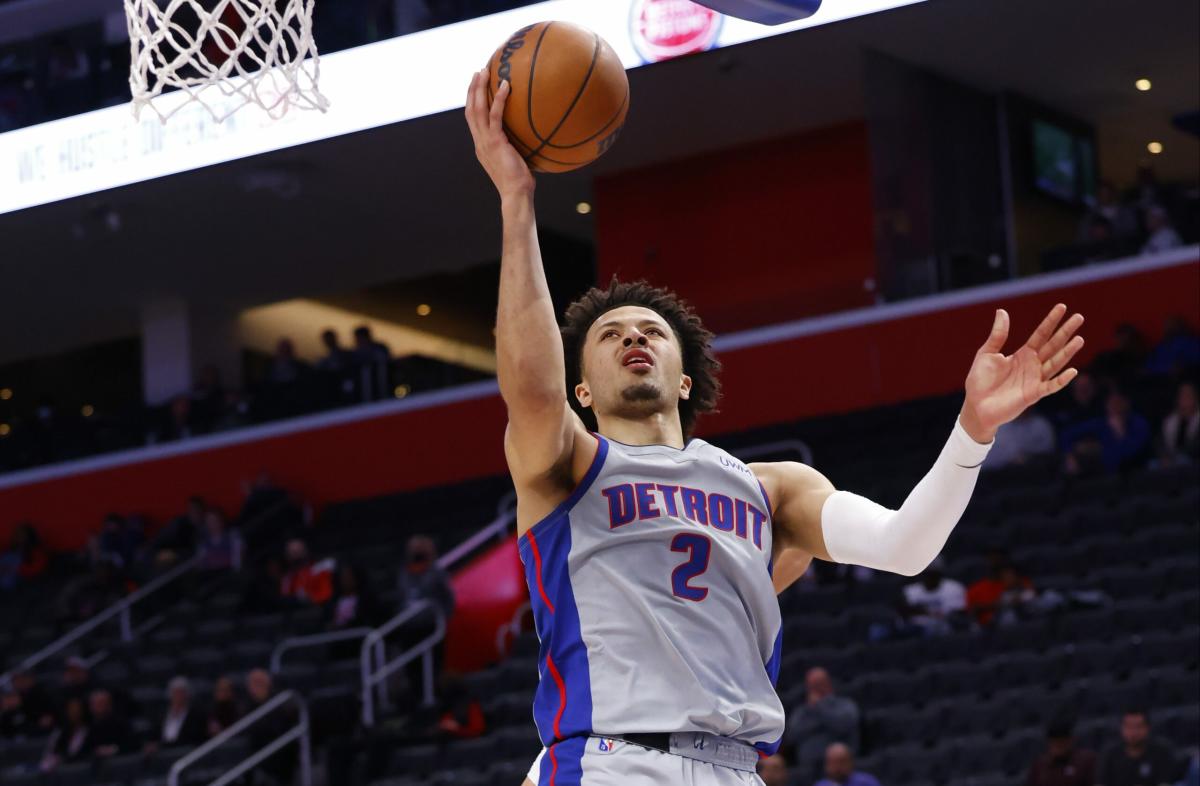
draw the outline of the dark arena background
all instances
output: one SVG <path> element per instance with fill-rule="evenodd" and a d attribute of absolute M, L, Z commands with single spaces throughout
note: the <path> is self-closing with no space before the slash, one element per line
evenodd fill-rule
<path fill-rule="evenodd" d="M 1200 783 L 1200 12 L 1196 0 L 824 0 L 807 19 L 767 28 L 681 0 L 316 0 L 313 24 L 328 111 L 294 109 L 278 120 L 249 105 L 223 121 L 186 108 L 167 121 L 129 111 L 131 45 L 124 11 L 115 0 L 0 0 L 0 782 L 8 786 L 142 786 L 244 783 L 284 786 L 519 786 L 541 748 L 530 709 L 541 666 L 517 544 L 494 340 L 501 235 L 496 193 L 477 163 L 461 107 L 470 75 L 513 30 L 543 19 L 568 19 L 603 34 L 629 70 L 631 108 L 619 141 L 594 166 L 538 178 L 537 209 L 546 272 L 556 310 L 615 275 L 674 288 L 714 330 L 724 389 L 720 412 L 701 418 L 698 435 L 746 460 L 802 460 L 842 487 L 895 507 L 932 464 L 963 400 L 963 377 L 999 306 L 1022 336 L 1058 301 L 1088 317 L 1078 379 L 1000 431 L 967 510 L 939 559 L 916 578 L 817 561 L 779 600 L 785 626 L 778 688 L 788 719 L 781 753 L 758 764 L 766 786 L 1153 786 Z"/>

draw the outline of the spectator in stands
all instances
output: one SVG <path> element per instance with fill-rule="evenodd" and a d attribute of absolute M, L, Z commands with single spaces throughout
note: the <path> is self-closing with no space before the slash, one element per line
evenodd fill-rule
<path fill-rule="evenodd" d="M 1153 205 L 1145 209 L 1145 226 L 1148 237 L 1141 251 L 1146 254 L 1156 253 L 1178 248 L 1183 245 L 1182 239 L 1171 224 L 1167 211 L 1159 205 Z"/>
<path fill-rule="evenodd" d="M 438 720 L 436 730 L 437 736 L 446 739 L 467 739 L 482 736 L 488 728 L 479 697 L 471 694 L 464 680 L 456 676 L 447 676 L 441 682 Z"/>
<path fill-rule="evenodd" d="M 55 707 L 53 698 L 43 685 L 38 682 L 34 674 L 26 669 L 15 673 L 12 678 L 12 689 L 4 694 L 3 702 L 0 706 L 0 737 L 12 738 L 16 737 L 39 736 L 51 730 L 55 724 Z"/>
<path fill-rule="evenodd" d="M 0 590 L 12 590 L 18 585 L 28 583 L 44 573 L 49 563 L 49 554 L 41 544 L 40 538 L 32 525 L 26 522 L 17 526 L 12 535 L 9 549 L 0 554 Z"/>
<path fill-rule="evenodd" d="M 374 627 L 384 621 L 385 613 L 382 605 L 364 569 L 359 565 L 346 561 L 339 561 L 335 575 L 333 597 L 327 608 L 327 620 L 329 629 L 339 629 L 357 627 Z M 352 642 L 356 651 L 359 642 Z"/>
<path fill-rule="evenodd" d="M 227 676 L 222 676 L 216 680 L 213 689 L 212 702 L 208 716 L 206 730 L 209 737 L 214 737 L 235 724 L 243 715 L 240 704 L 237 699 L 233 680 Z"/>
<path fill-rule="evenodd" d="M 65 621 L 81 621 L 89 618 L 96 613 L 119 601 L 125 593 L 126 587 L 115 565 L 107 558 L 101 558 L 88 573 L 69 582 L 60 593 L 58 603 L 58 617 Z"/>
<path fill-rule="evenodd" d="M 141 528 L 136 521 L 111 512 L 104 520 L 98 540 L 99 552 L 102 558 L 106 559 L 123 571 L 129 570 L 133 565 L 144 538 Z"/>
<path fill-rule="evenodd" d="M 825 763 L 827 749 L 832 743 L 843 742 L 857 750 L 859 743 L 861 713 L 855 700 L 837 695 L 829 672 L 819 666 L 808 670 L 805 676 L 805 703 L 791 711 L 787 730 L 788 741 L 795 745 L 794 763 L 803 778 L 818 778 Z"/>
<path fill-rule="evenodd" d="M 41 763 L 41 771 L 52 772 L 61 764 L 85 761 L 91 756 L 93 746 L 83 698 L 73 696 L 65 701 L 62 721 L 50 735 Z"/>
<path fill-rule="evenodd" d="M 973 583 L 967 590 L 967 607 L 979 625 L 988 627 L 994 624 L 998 626 L 1014 624 L 1022 618 L 1022 608 L 1035 600 L 1036 594 L 1030 579 L 1019 574 L 1007 555 L 995 550 L 989 556 L 989 575 Z"/>
<path fill-rule="evenodd" d="M 1177 387 L 1175 406 L 1162 422 L 1161 437 L 1159 447 L 1159 462 L 1164 465 L 1171 465 L 1200 462 L 1200 407 L 1196 383 L 1184 382 Z"/>
<path fill-rule="evenodd" d="M 1057 717 L 1048 725 L 1046 749 L 1033 761 L 1024 786 L 1095 786 L 1096 755 L 1092 751 L 1077 747 L 1073 734 L 1073 721 L 1065 717 Z"/>
<path fill-rule="evenodd" d="M 200 710 L 194 706 L 190 684 L 186 677 L 176 676 L 169 682 L 167 690 L 168 704 L 156 738 L 146 743 L 146 752 L 153 752 L 162 747 L 184 746 L 191 747 L 201 744 L 206 738 L 206 719 Z"/>
<path fill-rule="evenodd" d="M 1136 707 L 1128 710 L 1123 714 L 1120 730 L 1121 740 L 1108 746 L 1100 756 L 1095 786 L 1155 786 L 1166 783 L 1171 783 L 1183 776 L 1183 768 L 1168 746 L 1151 737 L 1148 713 L 1144 708 Z"/>
<path fill-rule="evenodd" d="M 259 472 L 252 481 L 242 483 L 245 498 L 236 519 L 236 526 L 240 530 L 247 549 L 253 552 L 259 552 L 270 546 L 284 543 L 288 539 L 297 535 L 300 529 L 300 508 L 291 502 L 288 492 L 274 481 L 270 474 L 264 470 Z"/>
<path fill-rule="evenodd" d="M 397 602 L 399 611 L 404 611 L 420 603 L 427 602 L 440 611 L 448 624 L 455 608 L 455 599 L 449 576 L 437 563 L 437 552 L 433 539 L 424 535 L 414 535 L 407 541 L 405 565 L 399 576 Z M 431 610 L 422 614 L 411 623 L 402 627 L 398 634 L 405 647 L 414 646 L 432 634 L 435 627 L 435 618 Z M 423 678 L 420 658 L 409 664 L 408 671 L 410 686 L 419 693 Z M 436 685 L 444 650 L 444 640 L 436 645 L 434 652 L 434 680 Z"/>
<path fill-rule="evenodd" d="M 222 383 L 219 369 L 213 364 L 207 364 L 201 370 L 191 392 L 191 407 L 192 417 L 198 432 L 203 433 L 211 432 L 224 414 L 226 392 Z"/>
<path fill-rule="evenodd" d="M 268 371 L 267 379 L 270 384 L 277 386 L 284 386 L 293 384 L 299 381 L 304 374 L 305 370 L 304 365 L 296 356 L 293 342 L 288 338 L 282 338 L 277 342 L 275 354 Z"/>
<path fill-rule="evenodd" d="M 204 517 L 207 510 L 207 505 L 202 497 L 195 495 L 189 498 L 185 512 L 173 519 L 156 534 L 149 546 L 155 564 L 160 567 L 167 567 L 176 563 L 193 552 L 197 546 L 197 541 L 204 529 Z"/>
<path fill-rule="evenodd" d="M 1116 327 L 1112 348 L 1098 354 L 1091 366 L 1092 373 L 1117 385 L 1127 384 L 1137 378 L 1142 372 L 1147 359 L 1147 351 L 1144 337 L 1133 324 L 1123 323 Z"/>
<path fill-rule="evenodd" d="M 1066 391 L 1067 395 L 1061 399 L 1061 406 L 1055 414 L 1055 421 L 1060 434 L 1080 424 L 1101 416 L 1103 411 L 1103 401 L 1095 379 L 1088 371 L 1081 371 Z"/>
<path fill-rule="evenodd" d="M 1099 183 L 1095 204 L 1084 218 L 1080 228 L 1080 241 L 1089 240 L 1089 230 L 1095 218 L 1099 217 L 1111 226 L 1113 236 L 1118 238 L 1135 236 L 1139 230 L 1137 218 L 1134 212 L 1119 201 L 1118 192 L 1109 181 Z"/>
<path fill-rule="evenodd" d="M 850 747 L 843 743 L 838 742 L 828 746 L 825 753 L 825 777 L 816 783 L 815 786 L 880 786 L 879 781 L 872 775 L 855 770 L 853 753 Z"/>
<path fill-rule="evenodd" d="M 757 766 L 757 772 L 765 786 L 789 786 L 789 780 L 787 760 L 781 752 L 760 759 Z"/>
<path fill-rule="evenodd" d="M 204 516 L 205 532 L 198 545 L 199 569 L 205 571 L 240 570 L 242 561 L 243 546 L 240 534 L 229 527 L 224 515 L 217 509 L 209 509 Z"/>
<path fill-rule="evenodd" d="M 90 732 L 89 736 L 94 756 L 104 758 L 130 752 L 135 749 L 135 737 L 129 721 L 122 713 L 115 711 L 112 693 L 105 689 L 98 689 L 91 693 L 89 699 L 90 721 Z"/>
<path fill-rule="evenodd" d="M 1183 316 L 1173 315 L 1166 320 L 1162 339 L 1151 351 L 1145 367 L 1146 372 L 1153 375 L 1180 377 L 1200 366 L 1200 339 Z"/>
<path fill-rule="evenodd" d="M 161 414 L 158 427 L 147 438 L 147 444 L 154 444 L 191 438 L 198 432 L 193 415 L 192 401 L 189 396 L 181 394 L 172 398 L 165 409 Z"/>
<path fill-rule="evenodd" d="M 327 354 L 317 362 L 317 369 L 324 372 L 335 373 L 341 373 L 351 368 L 354 362 L 354 354 L 341 346 L 336 332 L 332 329 L 326 329 L 321 334 L 321 339 Z"/>
<path fill-rule="evenodd" d="M 66 659 L 63 673 L 60 679 L 59 693 L 63 700 L 78 698 L 86 703 L 95 688 L 87 662 L 79 656 L 71 656 Z"/>
<path fill-rule="evenodd" d="M 295 725 L 296 721 L 293 708 L 288 705 L 283 705 L 252 724 L 248 733 L 251 749 L 259 750 L 279 738 Z M 277 784 L 290 784 L 297 764 L 297 747 L 293 744 L 284 748 L 261 763 L 256 770 L 257 774 L 265 775 Z M 249 699 L 247 715 L 257 711 L 274 697 L 272 679 L 269 673 L 262 669 L 256 669 L 248 673 L 246 680 L 246 688 Z"/>
<path fill-rule="evenodd" d="M 331 557 L 314 563 L 310 556 L 307 546 L 303 540 L 296 538 L 286 544 L 285 556 L 287 572 L 283 575 L 280 586 L 280 596 L 302 602 L 321 605 L 329 601 L 333 593 L 333 572 L 336 563 Z"/>
<path fill-rule="evenodd" d="M 391 356 L 390 351 L 386 345 L 375 340 L 368 326 L 364 325 L 355 329 L 354 334 L 355 345 L 354 358 L 359 371 L 360 387 L 364 400 L 377 400 L 390 397 L 390 370 Z"/>
<path fill-rule="evenodd" d="M 944 575 L 944 560 L 939 557 L 922 573 L 919 581 L 905 585 L 903 592 L 903 612 L 906 624 L 927 636 L 946 634 L 966 623 L 966 591 L 961 583 Z"/>
<path fill-rule="evenodd" d="M 1087 449 L 1087 443 L 1098 444 L 1100 460 L 1105 470 L 1109 472 L 1123 471 L 1140 465 L 1145 461 L 1151 444 L 1151 434 L 1149 424 L 1143 416 L 1133 411 L 1128 396 L 1118 389 L 1112 389 L 1106 398 L 1105 416 L 1085 422 L 1066 431 L 1062 437 L 1069 450 L 1076 458 L 1076 464 L 1080 463 L 1078 447 L 1082 445 Z M 1069 462 L 1068 469 L 1072 468 Z"/>
<path fill-rule="evenodd" d="M 1032 407 L 1023 412 L 1018 418 L 1000 427 L 995 444 L 985 460 L 982 469 L 986 471 L 1012 466 L 1032 464 L 1053 456 L 1056 449 L 1056 437 L 1053 426 L 1047 418 Z"/>

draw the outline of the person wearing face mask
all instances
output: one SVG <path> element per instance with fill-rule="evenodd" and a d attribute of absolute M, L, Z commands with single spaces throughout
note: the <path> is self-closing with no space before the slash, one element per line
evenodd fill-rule
<path fill-rule="evenodd" d="M 1094 752 L 1077 746 L 1073 735 L 1072 722 L 1069 718 L 1056 718 L 1047 726 L 1046 748 L 1031 765 L 1025 786 L 1093 786 L 1095 780 L 1096 756 Z"/>
<path fill-rule="evenodd" d="M 431 537 L 424 535 L 413 535 L 407 543 L 405 564 L 398 578 L 398 611 L 402 612 L 419 603 L 428 602 L 442 614 L 448 624 L 455 607 L 455 599 L 449 576 L 437 563 L 437 550 Z M 418 615 L 413 621 L 401 628 L 400 637 L 406 647 L 414 646 L 430 635 L 436 626 L 434 611 L 428 610 Z M 422 658 L 417 658 L 407 666 L 410 685 L 415 694 L 421 695 L 424 688 L 423 679 Z M 433 662 L 433 684 L 437 685 L 444 649 L 443 642 L 439 642 L 434 649 Z"/>

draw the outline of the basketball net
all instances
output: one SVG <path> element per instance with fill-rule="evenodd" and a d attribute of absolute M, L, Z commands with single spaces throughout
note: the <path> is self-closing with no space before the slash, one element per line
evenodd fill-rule
<path fill-rule="evenodd" d="M 131 46 L 130 82 L 135 119 L 147 105 L 165 123 L 173 114 L 195 103 L 204 107 L 218 124 L 246 105 L 257 104 L 276 120 L 293 107 L 326 111 L 329 102 L 318 90 L 319 58 L 312 31 L 313 0 L 124 0 Z"/>

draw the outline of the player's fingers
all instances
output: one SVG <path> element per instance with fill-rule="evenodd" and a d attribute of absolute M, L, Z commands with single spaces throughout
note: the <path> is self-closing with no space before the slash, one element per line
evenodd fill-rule
<path fill-rule="evenodd" d="M 1055 375 L 1068 364 L 1075 355 L 1084 345 L 1084 339 L 1080 336 L 1076 336 L 1050 358 L 1042 363 L 1042 379 L 1049 379 Z"/>
<path fill-rule="evenodd" d="M 1026 345 L 1035 350 L 1039 350 L 1053 336 L 1055 329 L 1061 321 L 1067 310 L 1064 304 L 1059 303 L 1053 307 L 1038 327 L 1027 340 Z"/>
<path fill-rule="evenodd" d="M 490 129 L 494 132 L 499 132 L 503 130 L 503 116 L 505 107 L 510 91 L 510 84 L 508 80 L 502 80 L 493 97 L 489 117 Z"/>
<path fill-rule="evenodd" d="M 1061 350 L 1084 323 L 1084 317 L 1080 314 L 1076 313 L 1064 322 L 1053 335 L 1049 341 L 1038 350 L 1038 356 L 1040 360 L 1045 361 Z"/>
<path fill-rule="evenodd" d="M 1004 309 L 997 309 L 991 332 L 980 350 L 981 353 L 998 353 L 1003 347 L 1007 339 L 1009 330 L 1009 316 Z"/>
<path fill-rule="evenodd" d="M 472 76 L 467 95 L 464 112 L 467 122 L 473 136 L 477 138 L 478 134 L 476 105 L 477 97 L 476 85 L 480 78 L 479 72 L 475 72 Z"/>
<path fill-rule="evenodd" d="M 1043 382 L 1040 387 L 1039 394 L 1040 399 L 1060 391 L 1076 377 L 1078 373 L 1077 369 L 1072 367 L 1067 369 L 1052 379 Z"/>

